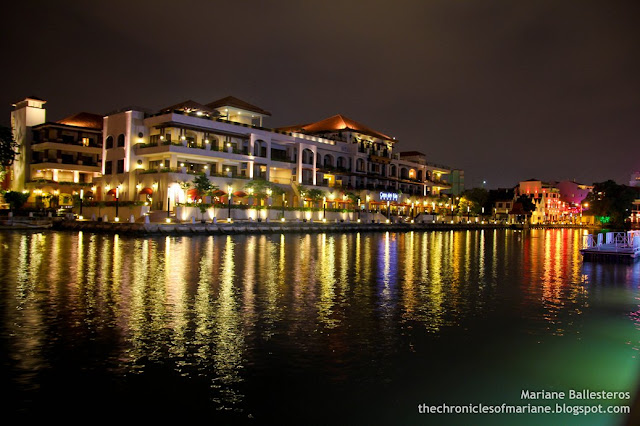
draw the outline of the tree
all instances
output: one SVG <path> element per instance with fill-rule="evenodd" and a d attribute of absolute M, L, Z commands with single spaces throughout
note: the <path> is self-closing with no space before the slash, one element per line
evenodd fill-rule
<path fill-rule="evenodd" d="M 4 180 L 4 176 L 7 170 L 13 163 L 18 153 L 18 144 L 14 140 L 12 130 L 5 126 L 0 126 L 0 181 Z"/>
<path fill-rule="evenodd" d="M 214 185 L 204 173 L 199 173 L 201 174 L 197 175 L 193 182 L 193 186 L 197 193 L 199 197 L 203 197 L 208 196 L 214 191 L 218 189 L 218 186 Z"/>
<path fill-rule="evenodd" d="M 22 207 L 26 202 L 30 194 L 16 191 L 8 191 L 4 193 L 5 202 L 7 202 L 10 206 L 11 210 L 18 209 Z"/>
<path fill-rule="evenodd" d="M 6 168 L 12 165 L 18 152 L 17 153 L 18 144 L 14 140 L 13 135 L 11 129 L 5 126 L 0 126 L 0 165 L 2 168 Z"/>
<path fill-rule="evenodd" d="M 277 196 L 283 195 L 285 191 L 280 187 L 274 184 L 263 179 L 254 179 L 246 184 L 244 188 L 252 191 L 253 196 L 254 196 L 258 199 L 262 199 L 266 198 L 270 195 Z"/>
<path fill-rule="evenodd" d="M 307 199 L 308 198 L 313 203 L 317 203 L 323 200 L 326 195 L 324 191 L 317 189 L 314 189 L 316 188 L 308 190 L 305 194 Z"/>
<path fill-rule="evenodd" d="M 631 188 L 625 185 L 620 185 L 611 180 L 604 181 L 606 182 L 594 183 L 594 190 L 585 198 L 584 202 L 589 204 L 589 210 L 595 214 L 599 219 L 601 223 L 608 223 L 613 228 L 623 227 L 631 211 L 635 197 L 635 191 Z"/>
<path fill-rule="evenodd" d="M 521 195 L 516 199 L 515 203 L 519 203 L 521 204 L 524 211 L 528 214 L 532 212 L 536 209 L 535 205 L 531 199 L 531 198 L 525 195 Z"/>
<path fill-rule="evenodd" d="M 467 208 L 469 208 L 469 211 L 474 214 L 480 214 L 482 210 L 482 206 L 490 210 L 491 206 L 488 204 L 489 198 L 489 194 L 487 190 L 483 188 L 474 188 L 464 191 L 459 202 L 459 208 L 461 212 L 467 212 Z"/>
<path fill-rule="evenodd" d="M 206 196 L 210 196 L 212 192 L 218 189 L 218 186 L 214 185 L 204 173 L 200 173 L 193 181 L 193 185 L 201 199 Z M 201 214 L 201 220 L 204 221 L 204 214 L 206 210 L 206 205 L 201 201 L 199 207 Z"/>

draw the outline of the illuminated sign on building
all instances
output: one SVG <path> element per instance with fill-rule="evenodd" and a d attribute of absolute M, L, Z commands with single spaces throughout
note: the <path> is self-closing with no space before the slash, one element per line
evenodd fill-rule
<path fill-rule="evenodd" d="M 397 193 L 387 192 L 380 192 L 380 200 L 383 201 L 398 201 L 399 197 Z"/>

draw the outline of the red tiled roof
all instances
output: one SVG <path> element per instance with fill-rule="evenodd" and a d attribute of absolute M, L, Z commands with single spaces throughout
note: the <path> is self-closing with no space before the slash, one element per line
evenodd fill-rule
<path fill-rule="evenodd" d="M 380 132 L 374 130 L 366 126 L 344 116 L 338 114 L 317 122 L 308 124 L 284 127 L 277 130 L 310 134 L 314 134 L 326 132 L 341 131 L 339 130 L 353 131 L 386 140 L 393 141 L 393 138 Z"/>
<path fill-rule="evenodd" d="M 195 111 L 201 111 L 206 112 L 211 114 L 213 113 L 213 109 L 207 106 L 201 104 L 192 100 L 187 100 L 177 104 L 161 109 L 162 112 L 172 111 L 176 110 Z"/>
<path fill-rule="evenodd" d="M 57 121 L 58 124 L 62 124 L 70 126 L 82 127 L 96 129 L 101 130 L 103 127 L 103 116 L 101 115 L 84 112 L 80 112 Z"/>
<path fill-rule="evenodd" d="M 524 210 L 522 203 L 515 202 L 517 203 L 514 203 L 511 210 L 508 214 L 513 215 L 529 215 Z"/>
<path fill-rule="evenodd" d="M 232 107 L 244 110 L 255 112 L 262 115 L 271 116 L 271 113 L 261 108 L 244 101 L 232 96 L 228 96 L 218 100 L 205 105 L 211 109 L 215 109 L 223 107 Z"/>

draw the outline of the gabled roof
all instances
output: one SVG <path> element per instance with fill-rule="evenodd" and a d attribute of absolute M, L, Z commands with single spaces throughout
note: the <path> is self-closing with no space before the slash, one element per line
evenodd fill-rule
<path fill-rule="evenodd" d="M 522 204 L 523 203 L 515 202 L 512 207 L 511 211 L 508 212 L 508 214 L 513 215 L 526 215 L 530 214 L 526 212 L 525 211 Z"/>
<path fill-rule="evenodd" d="M 183 110 L 186 112 L 195 112 L 199 111 L 210 114 L 214 113 L 213 109 L 209 107 L 199 103 L 192 100 L 187 100 L 177 104 L 161 109 L 161 112 L 167 112 L 177 110 Z"/>
<path fill-rule="evenodd" d="M 80 112 L 57 121 L 58 124 L 62 124 L 71 126 L 89 128 L 101 130 L 103 127 L 103 116 L 96 114 L 84 112 Z"/>
<path fill-rule="evenodd" d="M 307 134 L 314 134 L 328 132 L 343 131 L 353 131 L 386 140 L 393 141 L 393 138 L 380 132 L 374 130 L 349 118 L 339 114 L 333 116 L 317 122 L 308 124 L 285 127 L 278 129 L 283 131 L 304 133 Z"/>
<path fill-rule="evenodd" d="M 271 116 L 271 113 L 261 108 L 244 101 L 235 97 L 231 96 L 226 97 L 218 100 L 205 105 L 211 109 L 215 109 L 223 107 L 231 107 L 235 108 L 254 112 L 262 115 Z"/>

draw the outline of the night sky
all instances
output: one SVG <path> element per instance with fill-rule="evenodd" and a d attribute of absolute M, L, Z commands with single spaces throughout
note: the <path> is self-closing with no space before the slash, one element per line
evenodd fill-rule
<path fill-rule="evenodd" d="M 1 125 L 9 125 L 11 104 L 31 94 L 47 100 L 48 121 L 82 111 L 104 114 L 134 104 L 154 111 L 190 98 L 204 104 L 231 94 L 268 110 L 274 115 L 264 124 L 273 127 L 316 121 L 340 113 L 398 139 L 400 150 L 419 150 L 431 161 L 465 169 L 467 188 L 487 181 L 487 187 L 507 187 L 532 177 L 548 180 L 575 179 L 586 184 L 611 178 L 627 184 L 631 172 L 640 168 L 640 1 L 450 1 L 240 1 L 110 1 L 26 1 L 3 4 L 2 45 L 4 78 L 0 84 Z"/>

